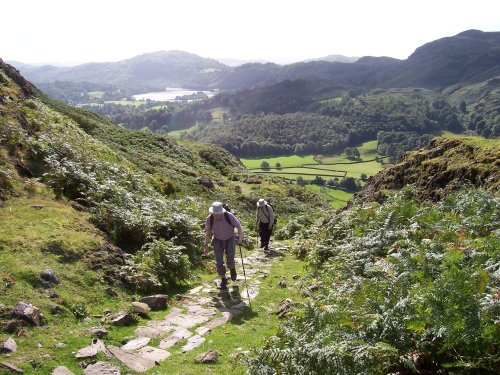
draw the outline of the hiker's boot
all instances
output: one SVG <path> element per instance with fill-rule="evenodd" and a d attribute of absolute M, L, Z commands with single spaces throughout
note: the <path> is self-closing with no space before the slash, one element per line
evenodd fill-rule
<path fill-rule="evenodd" d="M 237 273 L 235 268 L 231 268 L 233 269 L 230 269 L 230 272 L 231 280 L 234 281 L 237 279 Z"/>
<path fill-rule="evenodd" d="M 226 279 L 225 277 L 221 279 L 220 288 L 221 289 L 227 289 L 227 277 Z"/>

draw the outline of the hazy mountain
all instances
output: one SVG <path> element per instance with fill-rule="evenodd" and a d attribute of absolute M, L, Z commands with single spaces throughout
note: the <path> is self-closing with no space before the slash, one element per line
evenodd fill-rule
<path fill-rule="evenodd" d="M 360 59 L 358 58 L 360 57 L 352 57 L 346 56 L 339 54 L 333 54 L 322 57 L 313 59 L 311 59 L 306 60 L 303 62 L 320 61 L 338 62 L 347 63 L 351 63 L 355 62 Z"/>
<path fill-rule="evenodd" d="M 160 51 L 141 55 L 123 61 L 104 63 L 89 63 L 69 68 L 59 68 L 52 66 L 45 66 L 27 70 L 22 65 L 18 69 L 32 81 L 37 82 L 64 81 L 105 83 L 120 85 L 135 85 L 155 87 L 162 89 L 167 86 L 174 87 L 186 87 L 207 86 L 210 81 L 208 77 L 221 70 L 230 69 L 216 60 L 203 58 L 194 54 L 181 51 Z"/>
<path fill-rule="evenodd" d="M 406 60 L 400 60 L 387 57 L 363 57 L 352 63 L 324 61 L 313 61 L 296 63 L 282 66 L 274 63 L 249 63 L 234 67 L 223 64 L 213 59 L 203 58 L 190 53 L 179 51 L 166 51 L 150 53 L 113 63 L 91 63 L 69 68 L 59 68 L 48 66 L 32 69 L 18 64 L 21 71 L 33 82 L 62 81 L 83 81 L 105 83 L 131 87 L 146 87 L 162 89 L 167 86 L 174 86 L 198 89 L 208 89 L 237 90 L 274 84 L 287 79 L 323 80 L 338 84 L 366 87 L 415 87 L 442 88 L 461 82 L 478 82 L 500 75 L 500 32 L 483 32 L 475 30 L 469 30 L 452 37 L 443 38 L 426 44 L 420 47 Z"/>

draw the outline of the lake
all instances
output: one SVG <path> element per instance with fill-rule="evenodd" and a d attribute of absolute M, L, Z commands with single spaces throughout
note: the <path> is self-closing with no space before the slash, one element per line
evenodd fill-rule
<path fill-rule="evenodd" d="M 204 92 L 209 98 L 215 95 L 219 92 L 217 91 L 190 90 L 181 88 L 166 88 L 165 91 L 155 92 L 133 95 L 134 100 L 146 100 L 148 99 L 158 101 L 171 101 L 175 100 L 175 98 L 179 96 L 183 96 L 195 94 L 199 92 Z"/>

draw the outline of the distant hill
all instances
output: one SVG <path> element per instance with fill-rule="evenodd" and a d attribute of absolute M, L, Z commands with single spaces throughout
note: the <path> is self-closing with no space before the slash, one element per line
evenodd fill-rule
<path fill-rule="evenodd" d="M 500 75 L 500 32 L 484 32 L 477 30 L 469 30 L 451 37 L 443 38 L 426 44 L 418 48 L 407 60 L 403 62 L 394 76 L 386 81 L 384 85 L 396 85 L 406 87 L 419 87 L 442 88 L 461 82 L 479 82 Z"/>
<path fill-rule="evenodd" d="M 120 86 L 131 85 L 148 86 L 152 88 L 163 89 L 168 86 L 173 87 L 192 87 L 201 86 L 206 87 L 210 82 L 209 77 L 218 72 L 229 68 L 215 60 L 203 58 L 191 53 L 179 51 L 160 51 L 137 56 L 130 59 L 117 62 L 101 63 L 89 63 L 69 68 L 60 68 L 52 66 L 45 66 L 34 69 L 26 69 L 22 66 L 19 67 L 21 73 L 26 75 L 30 81 L 37 82 L 64 81 L 106 83 Z"/>
<path fill-rule="evenodd" d="M 305 60 L 304 62 L 319 61 L 339 62 L 346 63 L 351 63 L 355 62 L 360 59 L 358 58 L 360 57 L 351 57 L 338 54 L 332 54 L 323 57 Z"/>
<path fill-rule="evenodd" d="M 462 82 L 478 82 L 500 75 L 500 32 L 484 32 L 476 30 L 469 30 L 454 36 L 441 39 L 428 43 L 420 47 L 405 61 L 386 57 L 363 57 L 353 63 L 322 61 L 302 62 L 283 66 L 271 63 L 250 63 L 234 67 L 227 66 L 215 60 L 200 57 L 190 53 L 178 51 L 166 51 L 150 53 L 113 63 L 90 63 L 68 68 L 61 68 L 46 66 L 35 69 L 18 66 L 22 73 L 32 82 L 63 81 L 83 81 L 142 87 L 157 88 L 161 89 L 167 86 L 176 86 L 197 89 L 207 89 L 238 90 L 274 84 L 287 79 L 321 80 L 339 84 L 372 88 L 377 87 L 419 87 L 440 89 Z"/>

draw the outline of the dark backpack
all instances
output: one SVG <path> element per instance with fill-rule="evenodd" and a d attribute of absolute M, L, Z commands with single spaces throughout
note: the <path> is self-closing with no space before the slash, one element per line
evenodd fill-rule
<path fill-rule="evenodd" d="M 263 209 L 264 207 L 266 212 L 267 210 L 267 214 L 263 211 L 265 216 L 266 216 L 269 221 L 269 212 L 268 208 L 266 206 L 269 206 L 273 209 L 274 215 L 274 226 L 276 226 L 278 220 L 277 217 L 276 212 L 274 207 L 270 202 L 266 202 L 266 204 L 267 205 L 263 207 Z"/>

